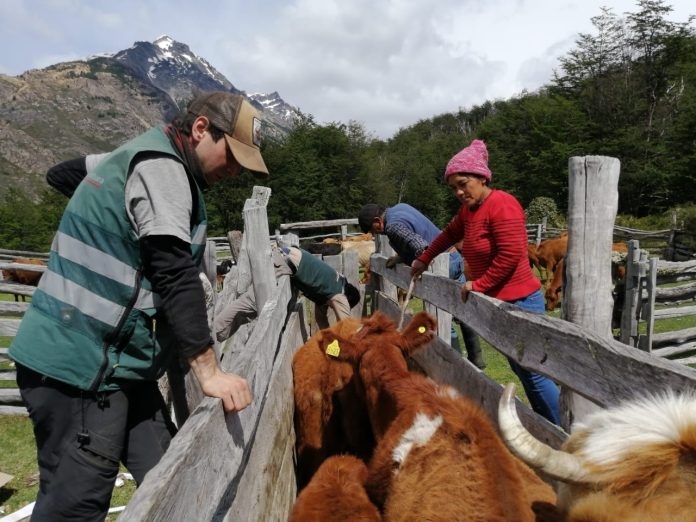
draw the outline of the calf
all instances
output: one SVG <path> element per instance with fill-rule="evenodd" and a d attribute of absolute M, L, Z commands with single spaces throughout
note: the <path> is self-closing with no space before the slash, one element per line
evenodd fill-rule
<path fill-rule="evenodd" d="M 364 486 L 368 472 L 364 462 L 353 456 L 332 456 L 323 462 L 309 483 L 300 493 L 294 505 L 290 518 L 290 522 L 325 522 L 334 521 L 357 522 L 378 522 L 382 520 L 380 513 L 375 505 L 370 501 Z"/>
<path fill-rule="evenodd" d="M 560 261 L 565 255 L 567 251 L 568 240 L 568 236 L 566 235 L 558 238 L 545 240 L 536 248 L 536 255 L 540 266 L 545 268 L 547 273 L 547 280 L 553 277 L 554 274 Z"/>
<path fill-rule="evenodd" d="M 513 403 L 514 385 L 509 384 L 501 398 L 499 408 L 499 425 L 504 439 L 513 451 L 532 466 L 559 480 L 558 505 L 568 522 L 634 522 L 653 521 L 696 522 L 696 393 L 692 390 L 679 396 L 670 390 L 659 395 L 626 402 L 606 410 L 598 410 L 573 426 L 573 432 L 560 451 L 549 447 L 529 434 L 520 422 Z"/>
<path fill-rule="evenodd" d="M 551 311 L 555 310 L 559 300 L 565 276 L 564 273 L 564 268 L 565 260 L 561 259 L 557 265 L 552 280 L 549 284 L 545 293 L 546 305 L 546 310 Z"/>
<path fill-rule="evenodd" d="M 40 279 L 43 273 L 38 271 L 25 270 L 21 269 L 5 269 L 4 272 L 5 276 L 8 281 L 12 281 L 27 285 L 37 286 Z M 42 259 L 28 258 L 17 258 L 12 262 L 20 264 L 40 265 L 45 266 L 47 265 L 47 261 Z"/>
<path fill-rule="evenodd" d="M 333 342 L 338 344 L 337 359 L 356 362 L 364 388 L 367 406 L 377 444 L 368 468 L 369 472 L 366 487 L 375 503 L 384 507 L 384 518 L 388 520 L 520 521 L 555 520 L 555 494 L 527 466 L 511 455 L 498 436 L 490 420 L 473 402 L 462 397 L 452 388 L 440 386 L 422 375 L 408 371 L 404 356 L 429 343 L 435 336 L 435 321 L 422 311 L 414 317 L 402 334 L 376 313 L 363 330 L 348 339 L 329 334 L 321 341 L 327 349 Z"/>
<path fill-rule="evenodd" d="M 295 419 L 298 485 L 302 487 L 306 484 L 324 459 L 338 453 L 349 452 L 368 459 L 374 446 L 374 438 L 371 432 L 362 394 L 358 392 L 353 365 L 347 362 L 328 360 L 320 345 L 329 333 L 349 336 L 361 327 L 361 320 L 350 318 L 335 323 L 328 329 L 317 332 L 294 355 L 292 366 L 294 379 Z"/>

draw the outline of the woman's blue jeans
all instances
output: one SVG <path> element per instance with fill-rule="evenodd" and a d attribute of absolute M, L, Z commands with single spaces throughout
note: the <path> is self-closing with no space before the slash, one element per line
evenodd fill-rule
<path fill-rule="evenodd" d="M 533 410 L 555 424 L 560 426 L 560 417 L 559 400 L 560 392 L 558 386 L 549 378 L 523 368 L 512 359 L 508 358 L 511 368 L 521 381 Z M 540 289 L 526 297 L 508 302 L 528 311 L 542 315 L 545 313 L 544 298 Z"/>

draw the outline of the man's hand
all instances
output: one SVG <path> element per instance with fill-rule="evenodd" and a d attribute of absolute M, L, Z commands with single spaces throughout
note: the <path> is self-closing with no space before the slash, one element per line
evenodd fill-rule
<path fill-rule="evenodd" d="M 390 268 L 390 269 L 395 267 L 395 265 L 403 262 L 400 256 L 396 255 L 388 258 L 386 262 L 386 268 Z"/>
<path fill-rule="evenodd" d="M 246 379 L 234 374 L 224 372 L 219 366 L 214 349 L 210 345 L 206 350 L 194 357 L 189 358 L 189 363 L 205 395 L 222 399 L 223 407 L 226 412 L 240 411 L 248 406 L 252 399 L 250 389 Z"/>
<path fill-rule="evenodd" d="M 412 278 L 419 278 L 422 274 L 427 268 L 427 265 L 415 258 L 411 265 L 411 274 Z"/>

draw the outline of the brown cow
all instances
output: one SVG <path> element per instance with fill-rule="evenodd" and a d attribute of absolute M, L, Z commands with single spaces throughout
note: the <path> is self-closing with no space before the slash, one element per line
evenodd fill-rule
<path fill-rule="evenodd" d="M 332 455 L 344 452 L 350 452 L 366 459 L 370 457 L 374 444 L 374 438 L 371 432 L 363 400 L 356 390 L 353 365 L 346 362 L 328 360 L 320 345 L 328 331 L 348 337 L 361 327 L 361 320 L 350 318 L 335 323 L 328 329 L 317 332 L 295 353 L 292 364 L 294 380 L 295 418 L 298 486 L 302 487 L 306 484 L 324 459 Z"/>
<path fill-rule="evenodd" d="M 528 243 L 528 256 L 531 268 L 536 268 L 539 274 L 540 278 L 542 277 L 542 270 L 543 268 L 540 263 L 537 253 L 537 246 L 533 243 Z M 548 281 L 548 274 L 547 272 L 546 277 Z"/>
<path fill-rule="evenodd" d="M 564 268 L 565 260 L 561 259 L 557 265 L 552 280 L 549 284 L 545 292 L 546 306 L 546 310 L 550 311 L 554 311 L 559 301 L 563 283 L 565 277 L 564 273 L 565 267 Z"/>
<path fill-rule="evenodd" d="M 546 310 L 553 311 L 557 306 L 563 286 L 565 282 L 565 262 L 563 257 L 557 264 L 551 282 L 549 283 L 545 292 L 546 304 Z M 623 243 L 612 243 L 612 257 L 611 261 L 612 279 L 615 284 L 620 281 L 625 277 L 625 262 L 627 250 L 627 246 Z"/>
<path fill-rule="evenodd" d="M 290 518 L 290 522 L 327 522 L 334 521 L 357 522 L 378 522 L 382 520 L 379 510 L 370 500 L 364 486 L 368 473 L 365 463 L 354 456 L 343 455 L 330 457 L 322 463 L 310 482 L 300 493 L 293 508 Z"/>
<path fill-rule="evenodd" d="M 396 331 L 395 325 L 377 313 L 365 325 L 366 330 L 345 339 L 330 334 L 324 337 L 323 344 L 338 342 L 339 348 L 338 359 L 356 362 L 365 390 L 368 411 L 377 440 L 377 446 L 370 462 L 366 489 L 377 505 L 384 505 L 384 520 L 491 521 L 522 521 L 555 520 L 555 494 L 531 470 L 508 451 L 487 416 L 471 401 L 462 397 L 452 388 L 438 385 L 420 374 L 408 371 L 404 356 L 434 339 L 436 323 L 431 317 L 422 312 L 414 317 L 402 334 Z"/>
<path fill-rule="evenodd" d="M 40 279 L 44 272 L 19 269 L 5 269 L 4 272 L 7 281 L 12 281 L 27 285 L 37 286 Z M 14 263 L 47 266 L 47 261 L 43 259 L 27 258 L 17 258 L 13 260 Z"/>
<path fill-rule="evenodd" d="M 566 254 L 568 242 L 568 237 L 566 234 L 565 236 L 553 239 L 549 239 L 542 242 L 536 249 L 536 254 L 540 266 L 546 269 L 547 277 L 547 281 L 553 278 L 557 265 Z"/>
<path fill-rule="evenodd" d="M 679 395 L 671 391 L 618 405 L 609 409 L 595 411 L 573 426 L 573 432 L 560 451 L 550 448 L 527 432 L 520 422 L 513 403 L 514 385 L 509 384 L 500 400 L 499 423 L 504 439 L 514 452 L 531 465 L 559 480 L 558 506 L 569 522 L 642 522 L 653 521 L 696 522 L 696 392 L 692 391 Z"/>

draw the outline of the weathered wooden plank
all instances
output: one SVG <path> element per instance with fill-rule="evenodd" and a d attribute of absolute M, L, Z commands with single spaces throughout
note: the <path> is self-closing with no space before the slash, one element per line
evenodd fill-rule
<path fill-rule="evenodd" d="M 696 349 L 696 341 L 690 340 L 679 345 L 668 346 L 652 351 L 652 355 L 657 356 L 664 357 L 668 357 L 678 355 L 689 352 Z"/>
<path fill-rule="evenodd" d="M 9 360 L 8 352 L 8 348 L 0 347 L 0 362 Z"/>
<path fill-rule="evenodd" d="M 16 370 L 6 369 L 0 369 L 0 381 L 16 381 Z"/>
<path fill-rule="evenodd" d="M 21 320 L 19 319 L 4 319 L 0 318 L 0 336 L 15 336 L 18 330 Z"/>
<path fill-rule="evenodd" d="M 0 261 L 0 270 L 6 270 L 11 269 L 24 270 L 30 272 L 45 272 L 48 268 L 44 265 L 39 265 Z"/>
<path fill-rule="evenodd" d="M 30 303 L 24 302 L 0 301 L 0 316 L 21 316 L 25 313 L 29 306 Z"/>
<path fill-rule="evenodd" d="M 633 398 L 638 390 L 642 392 L 658 392 L 668 387 L 679 389 L 696 386 L 696 371 L 645 353 L 613 340 L 602 338 L 572 323 L 555 318 L 528 313 L 514 306 L 475 292 L 471 293 L 466 303 L 462 303 L 454 281 L 424 273 L 421 281 L 416 283 L 414 292 L 416 296 L 429 301 L 461 319 L 500 351 L 530 370 L 546 375 L 602 406 L 612 405 L 623 399 Z M 375 254 L 372 258 L 372 271 L 405 288 L 410 281 L 410 269 L 403 266 L 391 271 L 385 268 L 386 257 Z"/>
<path fill-rule="evenodd" d="M 224 512 L 229 506 L 223 503 L 232 499 L 244 471 L 251 447 L 249 443 L 255 437 L 263 405 L 263 400 L 270 381 L 274 357 L 286 319 L 291 292 L 288 278 L 282 278 L 278 290 L 261 310 L 258 320 L 245 349 L 235 357 L 225 357 L 222 364 L 225 369 L 245 377 L 249 381 L 253 396 L 252 404 L 237 414 L 225 415 L 219 399 L 205 398 L 188 419 L 157 466 L 150 471 L 124 512 L 124 520 L 140 521 L 211 520 L 216 513 Z M 205 485 L 201 489 L 191 485 Z"/>
<path fill-rule="evenodd" d="M 690 275 L 696 278 L 696 260 L 677 262 L 658 260 L 657 266 L 658 276 L 681 275 Z"/>
<path fill-rule="evenodd" d="M 0 282 L 0 293 L 8 293 L 17 295 L 32 296 L 36 290 L 36 287 L 29 285 L 25 285 L 17 283 L 12 283 Z"/>
<path fill-rule="evenodd" d="M 681 344 L 696 338 L 696 327 L 695 327 L 667 332 L 658 333 L 653 335 L 653 348 L 659 348 L 666 345 L 675 344 Z M 658 350 L 653 350 L 657 353 L 658 353 Z"/>
<path fill-rule="evenodd" d="M 0 249 L 0 254 L 14 256 L 18 257 L 37 258 L 48 258 L 49 253 L 42 253 L 29 251 L 17 250 Z"/>
<path fill-rule="evenodd" d="M 28 412 L 25 406 L 12 406 L 0 405 L 0 416 L 4 415 L 7 416 L 28 416 Z"/>
<path fill-rule="evenodd" d="M 683 301 L 692 300 L 696 299 L 696 282 L 693 282 L 677 286 L 665 288 L 659 287 L 656 290 L 656 303 L 668 305 L 677 304 Z"/>
<path fill-rule="evenodd" d="M 350 218 L 348 219 L 344 219 L 326 220 L 280 224 L 279 228 L 281 232 L 285 232 L 289 230 L 295 230 L 310 229 L 330 227 L 339 227 L 343 225 L 358 225 L 358 218 Z"/>
<path fill-rule="evenodd" d="M 0 405 L 6 405 L 21 406 L 24 404 L 20 394 L 19 389 L 15 388 L 0 388 Z"/>
<path fill-rule="evenodd" d="M 270 196 L 271 188 L 255 186 L 251 198 L 246 200 L 243 212 L 244 220 L 244 240 L 253 276 L 252 281 L 257 309 L 261 309 L 270 298 L 276 285 L 276 280 L 271 255 L 268 222 L 266 210 L 267 201 Z"/>
<path fill-rule="evenodd" d="M 294 406 L 292 363 L 293 355 L 304 342 L 302 332 L 307 330 L 301 323 L 304 319 L 302 312 L 304 308 L 301 302 L 290 318 L 283 337 L 280 351 L 274 364 L 273 373 L 259 424 L 245 469 L 248 470 L 241 478 L 230 507 L 225 516 L 225 520 L 287 520 L 296 492 L 296 482 L 294 476 L 280 478 L 282 468 L 293 467 L 292 452 L 295 442 L 293 422 Z"/>
<path fill-rule="evenodd" d="M 448 342 L 437 339 L 427 347 L 414 354 L 413 358 L 429 377 L 437 382 L 450 385 L 475 402 L 486 412 L 497 427 L 497 412 L 499 399 L 504 388 L 480 371 L 451 347 Z M 518 411 L 524 425 L 538 438 L 555 448 L 559 448 L 567 436 L 564 432 L 534 412 L 526 405 L 518 402 Z M 384 293 L 378 292 L 377 296 L 379 309 L 397 320 L 400 313 L 397 303 L 390 299 Z"/>
<path fill-rule="evenodd" d="M 687 306 L 685 307 L 674 308 L 660 309 L 654 310 L 653 313 L 655 319 L 661 319 L 681 317 L 693 315 L 696 315 L 696 306 Z"/>
<path fill-rule="evenodd" d="M 452 315 L 444 310 L 439 309 L 427 301 L 424 308 L 430 313 L 435 316 L 438 322 L 438 337 L 448 344 L 451 342 Z M 449 278 L 449 253 L 445 252 L 436 257 L 431 264 L 428 270 L 434 274 Z M 461 339 L 461 348 L 465 350 L 463 339 Z"/>

